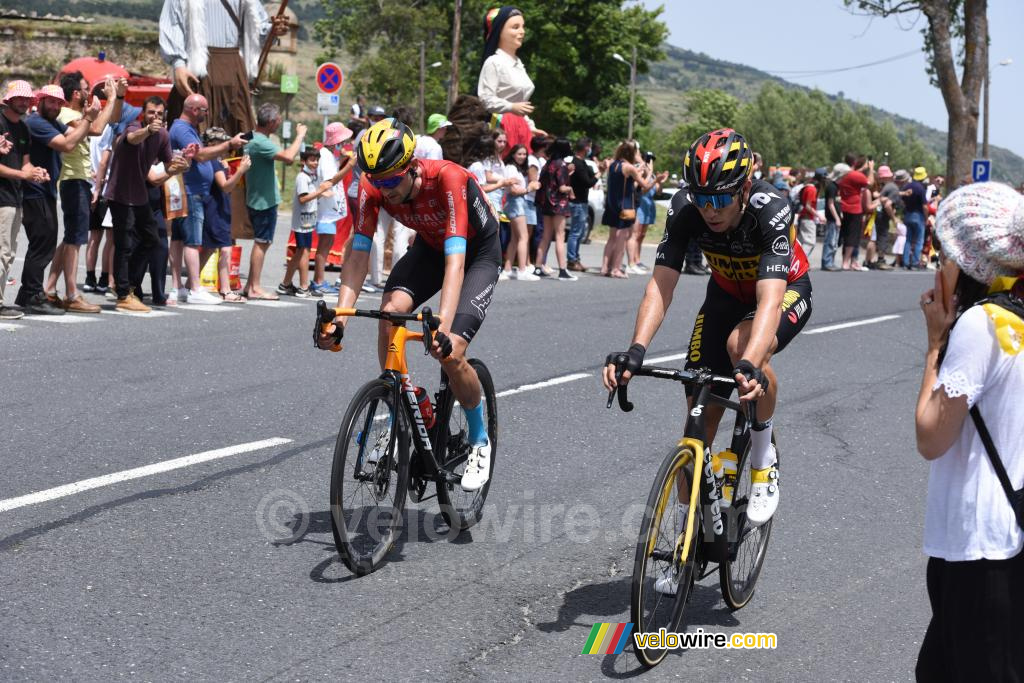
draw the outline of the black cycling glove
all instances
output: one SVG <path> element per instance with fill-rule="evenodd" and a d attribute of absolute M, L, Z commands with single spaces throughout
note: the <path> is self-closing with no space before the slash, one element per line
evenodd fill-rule
<path fill-rule="evenodd" d="M 334 324 L 335 330 L 329 334 L 335 339 L 336 344 L 340 344 L 344 334 L 344 326 L 339 322 L 335 322 Z M 315 326 L 313 338 L 315 348 L 322 350 L 330 350 L 328 349 L 322 349 L 319 344 L 319 340 L 322 329 L 319 322 Z"/>
<path fill-rule="evenodd" d="M 616 368 L 616 379 L 620 378 L 624 371 L 629 371 L 631 375 L 635 375 L 638 370 L 642 367 L 646 350 L 644 346 L 638 343 L 634 343 L 628 351 L 609 354 L 606 359 L 606 364 L 614 364 Z"/>
<path fill-rule="evenodd" d="M 449 336 L 439 330 L 434 333 L 434 339 L 439 345 L 442 359 L 450 356 L 453 350 L 453 346 Z"/>
<path fill-rule="evenodd" d="M 764 391 L 768 390 L 769 383 L 765 375 L 761 369 L 757 368 L 749 361 L 745 359 L 741 359 L 737 364 L 733 371 L 734 375 L 738 374 L 742 375 L 749 381 L 753 380 L 758 382 Z"/>

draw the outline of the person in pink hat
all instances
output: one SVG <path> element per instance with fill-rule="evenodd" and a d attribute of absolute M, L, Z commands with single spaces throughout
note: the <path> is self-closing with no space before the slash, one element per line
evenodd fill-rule
<path fill-rule="evenodd" d="M 29 157 L 33 164 L 47 170 L 48 180 L 40 183 L 26 182 L 24 186 L 23 217 L 28 243 L 22 274 L 22 283 L 15 301 L 27 313 L 43 315 L 62 315 L 65 311 L 60 299 L 47 297 L 44 291 L 44 271 L 52 262 L 57 245 L 58 232 L 57 203 L 57 184 L 62 168 L 62 155 L 71 152 L 88 135 L 91 125 L 101 113 L 99 100 L 95 99 L 81 112 L 88 125 L 70 127 L 58 121 L 58 115 L 67 102 L 63 91 L 58 85 L 45 85 L 36 92 L 37 111 L 26 118 L 26 122 L 30 135 Z"/>
<path fill-rule="evenodd" d="M 35 166 L 30 162 L 29 155 L 30 134 L 23 119 L 34 102 L 34 93 L 30 84 L 22 79 L 9 82 L 3 90 L 0 111 L 0 204 L 0 320 L 18 319 L 24 316 L 23 312 L 3 305 L 4 293 L 10 270 L 15 258 L 18 231 L 22 222 L 23 183 L 27 181 L 44 182 L 49 179 L 46 170 Z"/>
<path fill-rule="evenodd" d="M 869 245 L 868 262 L 868 267 L 879 270 L 892 270 L 893 266 L 888 263 L 885 257 L 890 247 L 890 230 L 896 228 L 898 221 L 897 213 L 902 206 L 899 187 L 894 181 L 894 174 L 889 166 L 883 165 L 877 171 L 877 180 L 879 187 L 879 202 L 875 216 L 873 239 L 874 254 L 871 253 L 871 245 Z M 877 258 L 870 258 L 876 254 Z"/>
<path fill-rule="evenodd" d="M 314 274 L 310 289 L 315 293 L 337 295 L 339 290 L 325 280 L 326 264 L 337 233 L 337 225 L 348 216 L 347 202 L 343 191 L 336 188 L 351 170 L 354 160 L 353 156 L 343 153 L 341 149 L 344 144 L 353 137 L 353 131 L 340 122 L 332 122 L 325 129 L 324 143 L 320 150 L 320 157 L 317 175 L 320 184 L 328 183 L 333 187 L 318 198 L 316 231 L 317 239 Z"/>

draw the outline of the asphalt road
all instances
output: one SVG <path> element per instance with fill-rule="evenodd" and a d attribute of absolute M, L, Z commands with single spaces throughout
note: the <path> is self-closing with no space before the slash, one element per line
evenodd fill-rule
<path fill-rule="evenodd" d="M 631 385 L 636 412 L 607 411 L 597 372 L 606 352 L 626 347 L 645 278 L 618 281 L 586 275 L 577 283 L 501 283 L 472 354 L 487 360 L 499 392 L 581 372 L 585 377 L 500 398 L 500 445 L 484 521 L 455 539 L 439 537 L 436 501 L 411 506 L 407 534 L 382 570 L 357 580 L 338 562 L 330 531 L 327 496 L 332 447 L 342 412 L 357 387 L 376 374 L 374 324 L 356 320 L 342 354 L 319 353 L 311 347 L 312 303 L 290 300 L 281 305 L 179 309 L 150 319 L 105 313 L 87 322 L 63 323 L 28 318 L 0 331 L 3 478 L 0 496 L 0 679 L 245 680 L 600 679 L 904 680 L 910 678 L 928 616 L 921 543 L 927 466 L 913 448 L 913 411 L 923 359 L 923 325 L 915 302 L 931 280 L 923 273 L 814 273 L 814 310 L 809 327 L 774 363 L 782 381 L 777 433 L 784 462 L 781 504 L 757 593 L 745 609 L 732 613 L 722 603 L 716 575 L 698 584 L 687 612 L 690 630 L 777 633 L 778 649 L 757 651 L 691 650 L 644 674 L 629 650 L 619 656 L 580 655 L 593 623 L 629 621 L 629 586 L 638 515 L 660 461 L 680 432 L 682 398 L 677 386 L 643 379 Z M 704 278 L 686 276 L 649 358 L 682 352 L 703 293 Z M 271 439 L 275 445 L 87 488 L 45 501 L 22 496 L 191 455 Z M 413 352 L 413 376 L 433 387 L 437 364 Z M 808 334 L 834 324 L 886 316 L 888 320 Z"/>

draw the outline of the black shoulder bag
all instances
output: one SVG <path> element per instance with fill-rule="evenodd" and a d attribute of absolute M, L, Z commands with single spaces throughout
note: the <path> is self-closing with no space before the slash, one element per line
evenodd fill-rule
<path fill-rule="evenodd" d="M 980 413 L 976 403 L 970 410 L 970 414 L 978 432 L 990 461 L 1014 512 L 1019 527 L 1024 531 L 1024 489 L 1014 490 L 995 445 Z M 992 303 L 1016 315 L 1024 321 L 1024 302 L 1007 292 L 1002 292 L 983 300 L 978 304 Z"/>

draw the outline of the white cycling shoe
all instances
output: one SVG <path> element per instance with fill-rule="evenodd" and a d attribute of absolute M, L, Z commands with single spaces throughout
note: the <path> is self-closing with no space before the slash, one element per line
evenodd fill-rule
<path fill-rule="evenodd" d="M 747 519 L 753 526 L 759 526 L 769 521 L 773 516 L 778 508 L 780 496 L 779 485 L 779 472 L 777 460 L 772 465 L 764 469 L 759 470 L 751 468 L 751 491 L 746 510 Z"/>
<path fill-rule="evenodd" d="M 465 470 L 461 480 L 461 487 L 468 492 L 476 491 L 483 487 L 489 479 L 490 467 L 491 445 L 487 444 L 473 446 L 467 461 Z"/>
<path fill-rule="evenodd" d="M 655 591 L 665 595 L 675 595 L 678 589 L 679 580 L 679 576 L 674 567 L 669 566 L 662 570 L 662 574 L 655 582 Z M 689 509 L 689 505 L 685 504 L 676 504 L 676 526 L 674 531 L 676 535 L 683 532 L 686 526 Z"/>

